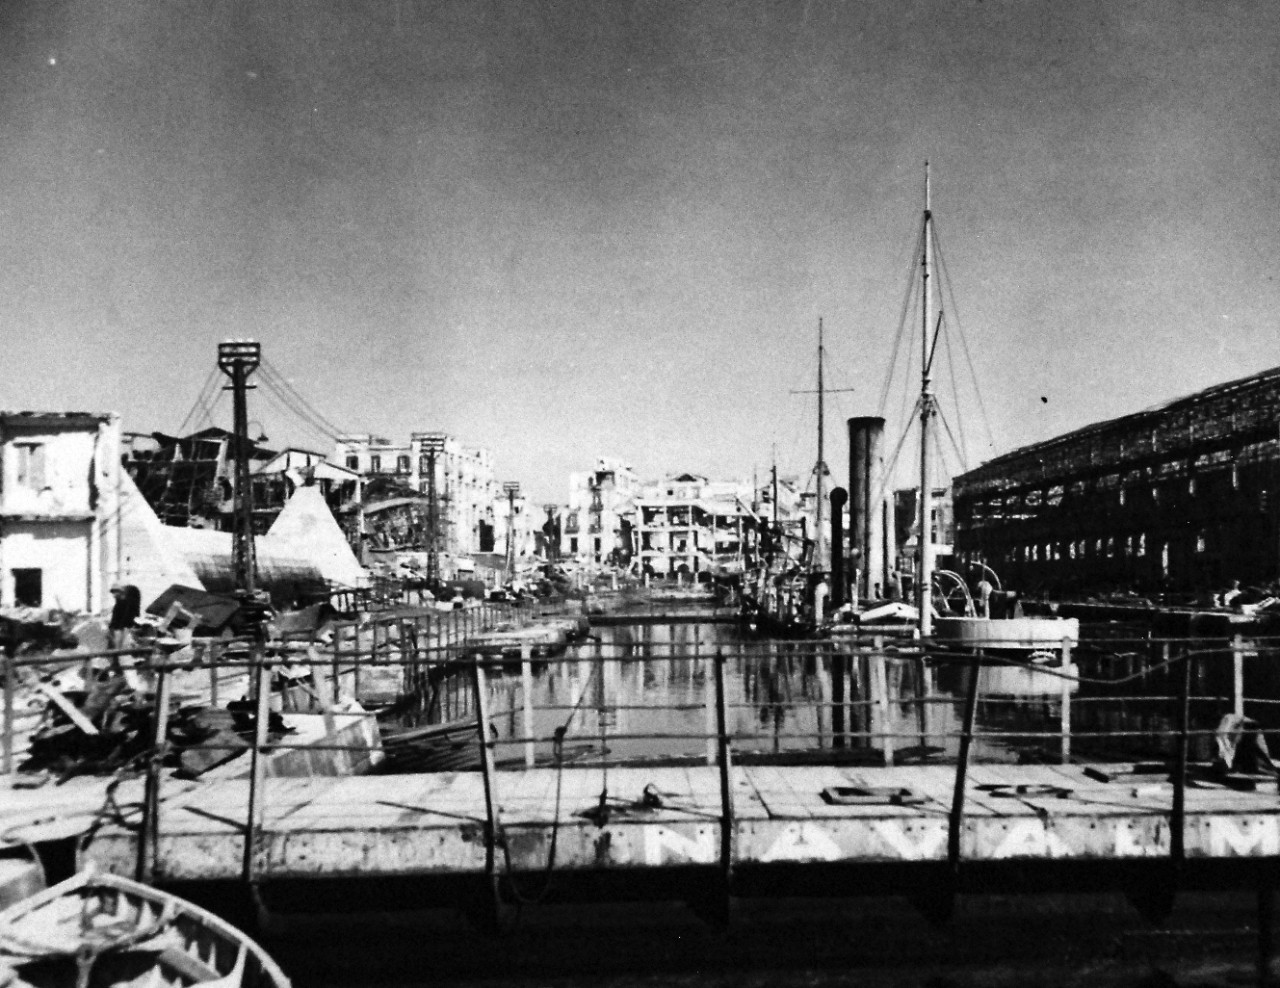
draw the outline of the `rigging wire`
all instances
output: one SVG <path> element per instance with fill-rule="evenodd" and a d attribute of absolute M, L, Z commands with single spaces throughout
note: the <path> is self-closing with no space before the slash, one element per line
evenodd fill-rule
<path fill-rule="evenodd" d="M 965 335 L 961 326 L 953 287 L 942 249 L 941 238 L 935 226 L 934 246 L 936 259 L 939 269 L 943 275 L 943 279 L 951 305 L 951 310 L 955 316 L 956 325 L 962 348 L 970 373 L 971 379 L 990 445 L 994 447 L 995 441 L 990 419 L 978 380 Z"/>
<path fill-rule="evenodd" d="M 910 335 L 907 330 L 910 315 L 914 312 L 916 279 L 915 270 L 917 260 L 923 249 L 924 229 L 921 225 L 908 260 L 905 292 L 890 362 L 878 408 L 878 415 L 883 418 L 894 377 L 898 355 L 904 339 Z M 909 385 L 910 356 L 914 348 L 908 345 L 908 365 L 907 380 Z"/>
<path fill-rule="evenodd" d="M 959 393 L 956 380 L 955 363 L 949 340 L 949 334 L 944 332 L 943 338 L 944 352 L 949 373 L 956 416 L 956 428 L 959 438 L 959 446 L 957 450 L 962 471 L 968 469 L 968 459 L 966 439 L 963 426 L 964 416 L 960 414 L 959 401 Z"/>
<path fill-rule="evenodd" d="M 959 464 L 962 470 L 966 467 L 965 460 L 947 419 L 940 407 L 935 406 L 937 419 L 941 422 L 946 433 L 959 460 Z M 948 476 L 945 460 L 944 451 L 941 446 L 941 440 L 938 436 L 939 447 L 938 451 L 940 464 L 942 471 L 938 476 Z"/>
<path fill-rule="evenodd" d="M 206 378 L 199 391 L 190 409 L 177 430 L 179 436 L 184 435 L 188 425 L 197 411 L 206 408 L 205 404 L 215 379 L 220 373 L 219 369 L 215 366 Z"/>
<path fill-rule="evenodd" d="M 910 435 L 910 430 L 904 430 L 894 451 L 881 477 L 881 488 L 876 492 L 875 501 L 877 503 L 884 498 L 899 457 Z M 912 417 L 920 406 L 920 398 L 918 395 L 912 411 Z"/>
<path fill-rule="evenodd" d="M 912 431 L 914 421 L 920 409 L 919 404 L 920 399 L 919 390 L 911 386 L 911 378 L 915 368 L 914 359 L 917 348 L 910 345 L 907 349 L 907 355 L 901 408 L 899 412 L 898 426 L 904 437 Z M 914 319 L 919 314 L 917 305 L 913 304 L 909 315 Z M 907 408 L 910 401 L 911 407 Z"/>
<path fill-rule="evenodd" d="M 216 425 L 216 417 L 215 413 L 227 389 L 218 387 L 213 390 L 211 397 L 206 397 L 201 403 L 202 413 L 202 417 L 200 421 L 209 426 Z"/>

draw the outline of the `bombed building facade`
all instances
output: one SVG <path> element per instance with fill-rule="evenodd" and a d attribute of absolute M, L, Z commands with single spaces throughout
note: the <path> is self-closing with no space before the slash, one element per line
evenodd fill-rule
<path fill-rule="evenodd" d="M 1271 584 L 1280 574 L 1280 367 L 1246 378 L 1229 382 L 1155 408 L 1092 425 L 997 458 L 954 480 L 955 539 L 960 563 L 991 565 L 1004 581 L 1025 591 L 1065 594 L 1109 590 L 1186 593 L 1207 590 L 1239 580 L 1245 585 Z"/>

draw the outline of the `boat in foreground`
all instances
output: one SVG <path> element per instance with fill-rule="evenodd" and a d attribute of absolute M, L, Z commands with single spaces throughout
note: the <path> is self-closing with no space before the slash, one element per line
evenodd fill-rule
<path fill-rule="evenodd" d="M 262 948 L 231 924 L 182 898 L 122 877 L 86 871 L 0 911 L 0 986 L 6 988 L 163 988 L 194 986 L 225 988 L 290 988 L 290 981 Z"/>

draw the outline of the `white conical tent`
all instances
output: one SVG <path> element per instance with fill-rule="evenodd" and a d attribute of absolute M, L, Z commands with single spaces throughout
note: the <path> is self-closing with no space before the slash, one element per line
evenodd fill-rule
<path fill-rule="evenodd" d="M 137 585 L 144 606 L 174 584 L 200 589 L 204 587 L 182 549 L 172 536 L 181 530 L 163 525 L 130 476 L 122 470 L 120 474 L 118 512 L 119 536 L 119 559 L 115 583 Z"/>
<path fill-rule="evenodd" d="M 345 587 L 363 586 L 367 581 L 367 574 L 361 566 L 318 488 L 314 486 L 302 486 L 297 489 L 269 529 L 263 541 L 269 543 L 273 551 L 283 556 L 304 558 L 319 569 L 325 580 L 332 584 Z"/>

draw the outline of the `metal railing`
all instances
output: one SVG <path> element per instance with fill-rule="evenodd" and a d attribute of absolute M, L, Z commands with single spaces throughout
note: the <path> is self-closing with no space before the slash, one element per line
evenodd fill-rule
<path fill-rule="evenodd" d="M 731 869 L 733 763 L 761 756 L 760 739 L 774 746 L 773 755 L 823 754 L 837 760 L 859 746 L 870 762 L 936 759 L 954 741 L 954 787 L 949 813 L 948 862 L 958 868 L 970 764 L 980 743 L 1021 746 L 1044 760 L 1078 764 L 1084 743 L 1099 762 L 1117 758 L 1096 747 L 1099 741 L 1138 743 L 1119 754 L 1156 753 L 1169 773 L 1171 858 L 1182 861 L 1187 783 L 1194 759 L 1216 749 L 1224 716 L 1256 718 L 1258 731 L 1280 730 L 1280 710 L 1267 669 L 1280 650 L 1280 639 L 1153 639 L 1065 640 L 1049 663 L 1001 651 L 995 641 L 963 653 L 911 641 L 714 642 L 596 641 L 568 647 L 561 656 L 539 655 L 531 640 L 497 655 L 478 636 L 501 623 L 524 627 L 543 610 L 492 604 L 459 611 L 394 613 L 330 626 L 328 640 L 195 642 L 176 649 L 169 643 L 95 653 L 6 658 L 4 665 L 3 770 L 13 772 L 18 752 L 15 702 L 21 670 L 133 657 L 155 696 L 138 845 L 138 875 L 154 878 L 163 816 L 164 761 L 170 752 L 168 723 L 177 694 L 196 695 L 214 705 L 237 685 L 253 701 L 242 878 L 256 881 L 269 786 L 268 757 L 294 748 L 369 756 L 367 743 L 342 743 L 333 729 L 334 701 L 371 695 L 370 681 L 389 672 L 397 702 L 412 711 L 427 683 L 456 676 L 471 692 L 456 721 L 475 735 L 475 768 L 484 775 L 489 867 L 501 832 L 500 791 L 504 775 L 542 767 L 570 770 L 564 747 L 570 738 L 599 739 L 598 756 L 582 765 L 625 765 L 629 757 L 610 757 L 609 743 L 679 741 L 694 748 L 670 749 L 662 758 L 703 761 L 719 770 L 724 870 Z M 326 736 L 320 743 L 269 737 L 274 680 L 285 666 L 304 673 L 311 702 L 326 718 Z M 640 702 L 652 688 L 625 697 L 607 677 L 624 669 L 650 671 L 665 666 L 679 690 L 662 704 Z M 982 694 L 983 682 L 1007 667 L 1036 678 L 1036 691 L 1025 696 Z M 568 702 L 539 700 L 534 685 L 558 673 L 571 685 Z M 635 722 L 658 712 L 675 713 L 702 726 L 652 729 Z M 812 726 L 780 731 L 803 710 L 812 714 Z M 1116 706 L 1135 723 L 1116 723 Z M 1251 673 L 1261 695 L 1245 692 Z M 940 687 L 940 676 L 955 679 L 953 690 Z"/>

